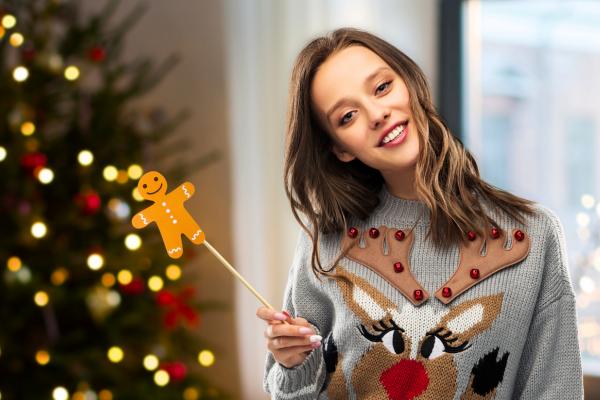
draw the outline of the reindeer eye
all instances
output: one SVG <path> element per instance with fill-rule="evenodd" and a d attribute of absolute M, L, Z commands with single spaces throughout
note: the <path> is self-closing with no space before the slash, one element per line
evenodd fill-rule
<path fill-rule="evenodd" d="M 423 357 L 431 360 L 436 358 L 443 354 L 445 349 L 445 346 L 441 339 L 434 335 L 428 335 L 424 341 L 421 347 L 421 354 Z"/>
<path fill-rule="evenodd" d="M 391 352 L 397 354 L 403 353 L 405 348 L 404 341 L 402 334 L 405 331 L 397 325 L 391 318 L 387 322 L 383 320 L 379 321 L 375 324 L 372 325 L 373 329 L 379 333 L 372 333 L 362 324 L 358 326 L 358 329 L 365 338 L 372 342 L 382 342 L 387 349 Z"/>
<path fill-rule="evenodd" d="M 442 336 L 438 336 L 442 330 L 436 330 L 438 331 L 428 333 L 426 338 L 421 345 L 421 355 L 426 358 L 431 359 L 435 359 L 444 353 L 459 353 L 471 347 L 468 340 L 459 345 L 453 346 L 450 343 L 457 341 L 456 337 L 451 339 L 452 333 L 450 332 Z"/>
<path fill-rule="evenodd" d="M 402 334 L 399 330 L 392 330 L 383 335 L 381 340 L 387 349 L 391 352 L 396 354 L 400 354 L 404 352 L 404 348 L 405 348 L 403 339 Z"/>

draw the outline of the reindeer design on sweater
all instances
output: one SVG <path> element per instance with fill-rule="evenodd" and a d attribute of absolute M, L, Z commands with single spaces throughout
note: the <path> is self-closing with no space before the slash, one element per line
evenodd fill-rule
<path fill-rule="evenodd" d="M 438 308 L 427 302 L 428 294 L 411 274 L 408 255 L 412 244 L 412 232 L 407 235 L 402 231 L 382 227 L 369 229 L 369 237 L 365 237 L 365 247 L 360 247 L 356 231 L 341 243 L 349 249 L 347 257 L 357 261 L 376 272 L 399 290 L 408 300 L 400 308 L 370 283 L 338 264 L 336 268 L 336 283 L 348 308 L 361 320 L 357 328 L 360 335 L 372 344 L 351 373 L 351 384 L 359 399 L 426 400 L 452 400 L 456 393 L 457 368 L 454 359 L 456 355 L 469 350 L 475 338 L 489 329 L 501 311 L 504 294 L 500 293 L 471 299 L 452 307 Z M 529 239 L 519 230 L 513 232 L 515 239 L 510 248 L 504 248 L 506 233 L 493 229 L 489 240 L 469 234 L 469 241 L 460 246 L 460 262 L 455 274 L 435 294 L 443 304 L 448 304 L 459 294 L 478 282 L 526 257 L 529 250 Z M 473 366 L 467 387 L 461 395 L 461 400 L 477 399 L 493 400 L 496 395 L 496 389 L 502 380 L 509 353 L 504 353 L 498 359 L 499 347 L 490 350 Z M 341 367 L 343 354 L 338 353 L 333 337 L 329 334 L 324 347 L 328 375 L 327 390 L 330 399 L 344 399 L 349 397 L 346 391 L 347 383 Z M 374 371 L 378 379 L 373 379 Z"/>

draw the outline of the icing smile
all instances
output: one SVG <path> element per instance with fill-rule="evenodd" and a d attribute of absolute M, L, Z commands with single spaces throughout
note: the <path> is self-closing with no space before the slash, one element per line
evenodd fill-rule
<path fill-rule="evenodd" d="M 162 187 L 162 183 L 161 183 L 157 190 L 152 192 L 147 192 L 147 193 L 152 195 L 153 194 L 157 193 Z"/>

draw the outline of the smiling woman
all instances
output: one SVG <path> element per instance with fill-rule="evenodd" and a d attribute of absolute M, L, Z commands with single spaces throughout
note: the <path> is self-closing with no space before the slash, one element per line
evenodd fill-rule
<path fill-rule="evenodd" d="M 297 57 L 290 84 L 285 174 L 286 191 L 294 214 L 303 228 L 290 272 L 281 313 L 261 306 L 255 314 L 268 324 L 264 332 L 268 354 L 263 385 L 274 399 L 369 398 L 394 399 L 515 398 L 582 398 L 581 362 L 578 349 L 574 295 L 566 265 L 562 225 L 554 213 L 543 206 L 490 185 L 480 178 L 477 162 L 449 130 L 434 108 L 424 73 L 405 53 L 371 33 L 352 28 L 340 28 L 307 44 Z M 560 342 L 560 352 L 550 351 Z"/>

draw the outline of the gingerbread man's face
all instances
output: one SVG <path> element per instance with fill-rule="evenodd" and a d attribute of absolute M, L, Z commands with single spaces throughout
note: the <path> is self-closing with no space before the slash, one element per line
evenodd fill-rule
<path fill-rule="evenodd" d="M 145 174 L 141 177 L 138 183 L 138 190 L 142 197 L 147 200 L 155 201 L 160 198 L 164 197 L 167 190 L 167 182 L 163 175 L 157 172 L 153 171 Z"/>

